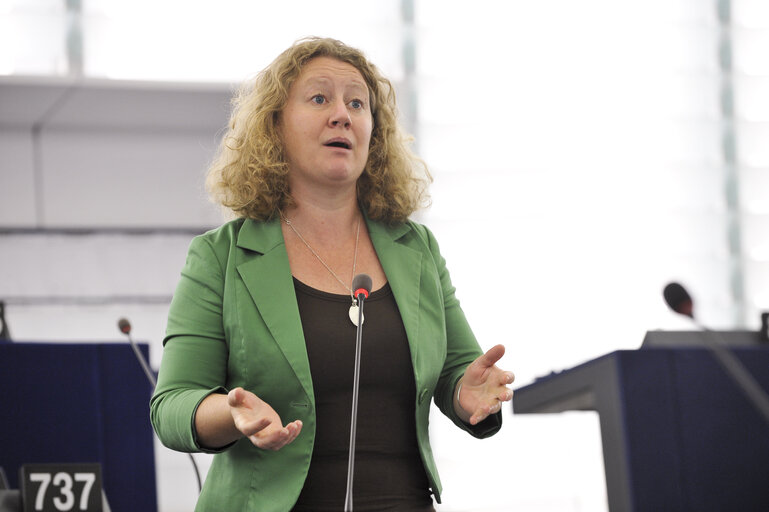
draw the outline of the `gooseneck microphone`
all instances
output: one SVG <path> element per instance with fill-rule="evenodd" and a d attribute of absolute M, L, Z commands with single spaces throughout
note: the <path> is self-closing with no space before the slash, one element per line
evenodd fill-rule
<path fill-rule="evenodd" d="M 5 318 L 5 302 L 0 300 L 0 340 L 4 340 L 11 341 L 11 338 L 7 322 Z"/>
<path fill-rule="evenodd" d="M 358 305 L 358 319 L 356 331 L 356 344 L 354 370 L 350 435 L 347 480 L 345 503 L 344 508 L 345 512 L 352 512 L 353 508 L 353 490 L 355 447 L 356 440 L 357 418 L 360 367 L 362 340 L 363 310 L 365 301 L 368 297 L 372 287 L 372 281 L 371 277 L 365 274 L 357 274 L 352 281 L 352 286 L 353 294 L 357 301 Z"/>
<path fill-rule="evenodd" d="M 675 312 L 688 317 L 694 320 L 693 309 L 693 302 L 690 295 L 682 285 L 676 282 L 671 282 L 663 289 L 663 296 L 668 306 Z"/>
<path fill-rule="evenodd" d="M 156 386 L 156 378 L 145 358 L 132 338 L 131 333 L 131 323 L 125 318 L 120 318 L 118 322 L 118 327 L 121 333 L 125 334 L 144 372 L 153 388 L 153 390 Z M 195 460 L 191 453 L 187 453 L 189 457 L 194 469 L 198 485 L 199 493 L 202 491 L 202 483 L 199 470 Z"/>
<path fill-rule="evenodd" d="M 693 324 L 705 333 L 702 339 L 706 348 L 710 350 L 739 388 L 768 424 L 769 422 L 769 398 L 763 389 L 745 367 L 728 347 L 717 332 L 703 325 L 695 318 L 693 300 L 684 287 L 679 283 L 671 282 L 663 289 L 663 296 L 668 306 L 675 312 L 689 318 Z"/>
<path fill-rule="evenodd" d="M 367 299 L 371 291 L 372 285 L 372 281 L 371 277 L 366 274 L 359 274 L 354 277 L 352 284 L 352 288 L 354 291 L 354 295 L 356 299 L 361 300 L 360 297 L 361 293 Z"/>
<path fill-rule="evenodd" d="M 118 322 L 119 331 L 126 335 L 130 345 L 135 353 L 136 357 L 153 388 L 156 386 L 156 378 L 149 365 L 141 353 L 138 347 L 133 340 L 131 336 L 131 323 L 125 318 L 120 318 Z"/>

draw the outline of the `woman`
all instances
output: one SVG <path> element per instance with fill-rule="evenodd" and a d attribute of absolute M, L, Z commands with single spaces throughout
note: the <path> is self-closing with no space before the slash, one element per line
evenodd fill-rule
<path fill-rule="evenodd" d="M 345 499 L 355 339 L 351 278 L 359 272 L 370 275 L 374 284 L 365 309 L 354 483 L 354 510 L 433 510 L 431 493 L 439 503 L 441 488 L 427 435 L 430 397 L 455 424 L 478 438 L 494 434 L 501 427 L 500 403 L 511 399 L 513 375 L 494 366 L 505 351 L 501 344 L 482 354 L 456 299 L 443 259 L 430 230 L 407 219 L 424 201 L 429 175 L 419 160 L 410 153 L 397 123 L 392 86 L 360 52 L 335 40 L 311 38 L 297 43 L 274 60 L 237 98 L 231 122 L 208 178 L 209 189 L 218 201 L 238 214 L 239 218 L 193 240 L 171 308 L 158 384 L 151 402 L 152 423 L 163 444 L 175 450 L 216 453 L 196 511 L 341 510 Z"/>

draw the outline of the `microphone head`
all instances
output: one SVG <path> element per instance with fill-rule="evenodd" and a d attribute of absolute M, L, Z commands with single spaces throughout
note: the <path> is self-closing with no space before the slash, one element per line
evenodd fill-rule
<path fill-rule="evenodd" d="M 674 311 L 679 314 L 693 318 L 693 302 L 691 297 L 684 287 L 680 283 L 672 282 L 665 286 L 663 293 L 664 298 L 668 306 Z"/>
<path fill-rule="evenodd" d="M 129 321 L 125 318 L 121 318 L 118 322 L 118 326 L 120 331 L 124 334 L 128 335 L 131 331 L 131 325 Z"/>
<path fill-rule="evenodd" d="M 372 280 L 370 276 L 366 274 L 358 274 L 353 278 L 352 285 L 353 292 L 355 297 L 362 293 L 366 299 L 371 291 L 372 285 Z"/>

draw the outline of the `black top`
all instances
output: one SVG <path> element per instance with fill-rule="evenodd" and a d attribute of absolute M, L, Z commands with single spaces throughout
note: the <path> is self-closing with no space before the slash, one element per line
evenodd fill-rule
<path fill-rule="evenodd" d="M 420 457 L 416 438 L 415 409 L 416 392 L 408 342 L 402 320 L 391 290 L 389 284 L 370 294 L 364 305 L 365 320 L 363 325 L 354 481 L 353 486 L 353 507 L 356 512 L 390 510 L 422 512 L 433 511 L 428 480 Z M 344 507 L 349 449 L 356 329 L 349 319 L 348 312 L 352 301 L 349 295 L 330 294 L 310 287 L 294 279 L 296 294 L 303 327 L 315 395 L 317 426 L 315 443 L 308 475 L 293 511 L 341 511 Z"/>

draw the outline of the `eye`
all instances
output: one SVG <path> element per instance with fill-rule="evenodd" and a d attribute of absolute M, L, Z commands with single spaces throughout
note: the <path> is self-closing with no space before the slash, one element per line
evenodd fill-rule
<path fill-rule="evenodd" d="M 355 99 L 351 101 L 350 102 L 350 106 L 354 109 L 361 109 L 364 107 L 364 103 L 361 100 Z"/>
<path fill-rule="evenodd" d="M 317 94 L 311 98 L 311 101 L 319 105 L 325 104 L 326 100 L 324 96 L 320 94 Z"/>

